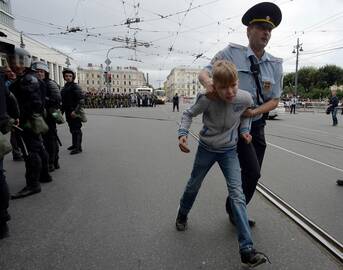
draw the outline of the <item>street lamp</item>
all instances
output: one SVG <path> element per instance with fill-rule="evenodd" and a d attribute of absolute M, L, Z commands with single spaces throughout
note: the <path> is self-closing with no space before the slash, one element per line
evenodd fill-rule
<path fill-rule="evenodd" d="M 303 44 L 299 44 L 299 38 L 297 38 L 297 44 L 294 48 L 292 53 L 296 53 L 296 64 L 295 81 L 295 87 L 294 92 L 295 90 L 295 96 L 297 97 L 298 78 L 298 67 L 299 51 L 303 52 L 302 45 Z"/>
<path fill-rule="evenodd" d="M 109 54 L 111 50 L 118 48 L 129 48 L 126 46 L 114 46 L 110 48 L 109 48 L 106 55 L 105 65 L 106 63 L 105 74 L 105 82 L 107 87 L 107 91 L 105 92 L 109 93 L 110 92 L 111 84 L 110 86 L 111 81 L 109 80 L 108 76 L 110 69 L 111 60 L 109 58 Z"/>

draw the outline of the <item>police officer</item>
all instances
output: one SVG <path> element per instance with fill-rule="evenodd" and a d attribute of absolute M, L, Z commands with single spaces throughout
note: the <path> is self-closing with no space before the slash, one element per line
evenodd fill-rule
<path fill-rule="evenodd" d="M 175 110 L 176 107 L 178 112 L 179 112 L 179 98 L 178 93 L 176 93 L 173 98 L 173 113 Z"/>
<path fill-rule="evenodd" d="M 239 88 L 250 92 L 256 107 L 246 110 L 244 117 L 252 117 L 251 135 L 253 139 L 251 144 L 247 144 L 240 140 L 237 147 L 242 172 L 242 185 L 247 204 L 249 203 L 254 193 L 258 181 L 266 147 L 264 128 L 266 124 L 265 119 L 263 115 L 277 107 L 282 89 L 282 60 L 273 56 L 265 51 L 265 49 L 271 37 L 272 30 L 280 24 L 282 17 L 281 11 L 278 6 L 273 3 L 267 2 L 262 2 L 250 8 L 242 17 L 242 23 L 247 26 L 247 35 L 249 42 L 248 47 L 235 44 L 230 44 L 225 48 L 216 54 L 209 65 L 202 70 L 199 75 L 199 80 L 204 87 L 209 91 L 213 91 L 213 84 L 210 76 L 213 64 L 216 60 L 225 59 L 231 61 L 236 65 L 239 75 Z M 231 213 L 229 196 L 226 202 L 226 208 L 232 223 L 235 223 Z M 248 220 L 251 227 L 256 223 L 252 220 Z"/>
<path fill-rule="evenodd" d="M 37 61 L 32 63 L 31 69 L 35 72 L 38 79 L 42 80 L 45 84 L 45 116 L 44 118 L 49 128 L 48 132 L 42 135 L 43 139 L 44 145 L 49 155 L 49 171 L 53 171 L 60 168 L 59 161 L 59 150 L 58 137 L 55 118 L 53 117 L 53 113 L 60 108 L 61 104 L 61 97 L 59 85 L 53 80 L 49 78 L 49 69 L 47 64 L 41 61 Z"/>
<path fill-rule="evenodd" d="M 16 119 L 18 125 L 19 113 L 19 108 L 16 100 L 14 96 L 9 90 L 5 82 L 5 74 L 2 69 L 0 72 L 0 132 L 4 134 L 8 132 L 8 125 L 11 118 Z M 8 212 L 9 202 L 9 198 L 10 198 L 8 186 L 6 180 L 5 171 L 3 167 L 3 157 L 0 157 L 0 240 L 8 236 L 9 236 L 9 229 L 7 223 L 10 220 L 10 216 Z M 6 56 L 9 54 L 13 54 L 14 46 L 0 41 L 0 52 Z"/>
<path fill-rule="evenodd" d="M 18 101 L 20 112 L 20 127 L 23 131 L 20 135 L 25 143 L 21 145 L 23 152 L 27 151 L 24 158 L 25 162 L 26 171 L 25 175 L 26 179 L 26 186 L 20 191 L 12 196 L 12 199 L 17 199 L 41 192 L 40 182 L 51 182 L 52 179 L 48 171 L 48 155 L 44 147 L 41 134 L 43 127 L 46 131 L 46 125 L 43 120 L 42 116 L 44 109 L 44 104 L 45 90 L 42 83 L 35 77 L 35 73 L 30 69 L 31 63 L 31 56 L 24 48 L 15 48 L 15 52 L 14 56 L 10 62 L 10 66 L 17 76 L 17 80 L 10 86 L 10 90 L 14 94 Z"/>
<path fill-rule="evenodd" d="M 82 146 L 81 148 L 82 141 L 82 130 L 81 132 L 82 123 L 80 117 L 78 117 L 79 114 L 84 105 L 84 95 L 79 85 L 74 82 L 76 76 L 74 70 L 67 68 L 65 68 L 62 73 L 63 73 L 63 77 L 66 83 L 61 92 L 62 100 L 62 109 L 66 114 L 66 119 L 69 126 L 70 131 L 72 135 L 72 145 L 67 149 L 72 151 L 69 153 L 72 155 L 82 153 Z"/>

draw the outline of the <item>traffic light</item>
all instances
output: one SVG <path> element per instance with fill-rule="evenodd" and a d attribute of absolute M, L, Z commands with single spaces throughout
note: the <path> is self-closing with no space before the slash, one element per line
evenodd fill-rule
<path fill-rule="evenodd" d="M 107 76 L 108 72 L 106 71 L 105 70 L 104 75 L 105 83 L 107 83 L 108 76 L 107 78 Z"/>

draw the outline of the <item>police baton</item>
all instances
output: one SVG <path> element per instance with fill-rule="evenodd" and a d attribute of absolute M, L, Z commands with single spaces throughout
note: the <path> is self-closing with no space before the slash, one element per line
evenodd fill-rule
<path fill-rule="evenodd" d="M 22 151 L 24 158 L 28 157 L 28 152 L 27 147 L 25 143 L 21 134 L 23 131 L 23 129 L 17 126 L 13 125 L 12 127 L 14 130 L 16 134 L 16 137 L 20 140 L 18 141 L 19 145 L 19 146 Z"/>

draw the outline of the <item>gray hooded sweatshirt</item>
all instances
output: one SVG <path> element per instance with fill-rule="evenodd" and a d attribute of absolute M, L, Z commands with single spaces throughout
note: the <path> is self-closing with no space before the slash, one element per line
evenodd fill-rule
<path fill-rule="evenodd" d="M 222 153 L 236 148 L 239 134 L 243 134 L 250 131 L 251 122 L 251 118 L 243 118 L 242 115 L 246 109 L 253 106 L 253 100 L 250 94 L 246 91 L 239 89 L 235 98 L 230 103 L 222 100 L 214 100 L 207 98 L 204 93 L 198 93 L 195 103 L 191 107 L 184 111 L 182 117 L 178 132 L 178 136 L 187 136 L 192 122 L 192 118 L 202 113 L 203 113 L 202 121 L 203 123 L 203 127 L 199 134 L 200 139 L 200 143 L 207 151 Z"/>

